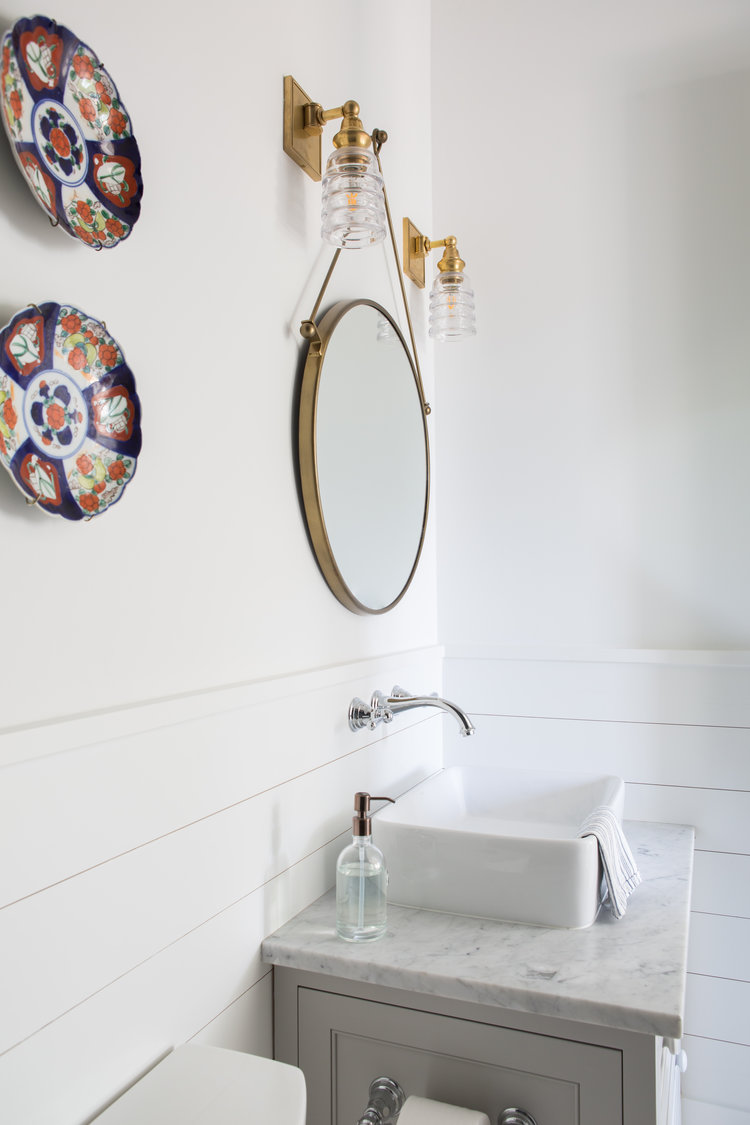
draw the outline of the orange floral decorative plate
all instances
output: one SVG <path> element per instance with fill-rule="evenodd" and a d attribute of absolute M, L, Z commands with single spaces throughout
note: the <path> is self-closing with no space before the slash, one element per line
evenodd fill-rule
<path fill-rule="evenodd" d="M 133 476 L 141 446 L 140 405 L 133 377 L 120 347 L 103 324 L 71 305 L 48 302 L 40 306 L 32 305 L 20 311 L 0 333 L 0 460 L 28 501 L 49 514 L 76 521 L 98 515 L 119 500 Z"/>
<path fill-rule="evenodd" d="M 139 215 L 142 186 L 139 149 L 131 128 L 131 121 L 114 83 L 92 50 L 68 29 L 41 15 L 19 20 L 2 39 L 0 70 L 1 116 L 16 159 L 42 209 L 71 236 L 98 250 L 113 247 L 129 235 Z"/>

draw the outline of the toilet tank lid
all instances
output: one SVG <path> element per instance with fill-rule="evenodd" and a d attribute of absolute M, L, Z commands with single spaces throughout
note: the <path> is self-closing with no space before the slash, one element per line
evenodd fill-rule
<path fill-rule="evenodd" d="M 203 1125 L 248 1125 L 248 1121 L 273 1121 L 279 1125 L 305 1125 L 306 1095 L 304 1078 L 299 1068 L 242 1052 L 209 1046 L 185 1045 L 174 1050 L 95 1119 L 95 1125 Z"/>

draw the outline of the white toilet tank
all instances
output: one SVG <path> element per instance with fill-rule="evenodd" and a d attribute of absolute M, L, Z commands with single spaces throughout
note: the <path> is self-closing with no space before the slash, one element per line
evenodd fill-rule
<path fill-rule="evenodd" d="M 183 1045 L 172 1052 L 95 1119 L 95 1125 L 248 1125 L 252 1122 L 265 1122 L 269 1125 L 305 1125 L 306 1093 L 304 1077 L 298 1068 L 246 1053 L 208 1046 Z"/>

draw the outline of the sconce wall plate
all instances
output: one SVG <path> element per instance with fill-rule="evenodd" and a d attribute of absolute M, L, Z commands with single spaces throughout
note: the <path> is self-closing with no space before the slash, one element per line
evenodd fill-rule
<path fill-rule="evenodd" d="M 405 217 L 403 221 L 403 266 L 404 274 L 420 289 L 425 288 L 425 263 L 426 255 L 424 249 L 424 236 L 409 218 Z"/>
<path fill-rule="evenodd" d="M 320 181 L 322 176 L 322 129 L 306 126 L 305 109 L 313 101 L 298 84 L 292 76 L 284 76 L 283 150 L 315 181 Z"/>

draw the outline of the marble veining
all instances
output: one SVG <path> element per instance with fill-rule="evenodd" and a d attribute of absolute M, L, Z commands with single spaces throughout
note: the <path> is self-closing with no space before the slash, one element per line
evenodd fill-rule
<path fill-rule="evenodd" d="M 332 890 L 264 941 L 263 957 L 266 962 L 389 987 L 669 1037 L 682 1036 L 694 832 L 692 827 L 628 821 L 624 830 L 644 880 L 629 901 L 626 915 L 617 922 L 603 909 L 594 925 L 584 930 L 564 930 L 507 923 L 389 905 L 387 935 L 382 941 L 359 946 L 340 941 L 334 933 L 335 898 Z"/>

